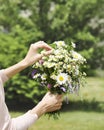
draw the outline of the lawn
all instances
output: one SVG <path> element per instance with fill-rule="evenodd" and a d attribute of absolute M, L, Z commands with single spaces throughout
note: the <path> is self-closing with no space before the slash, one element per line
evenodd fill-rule
<path fill-rule="evenodd" d="M 76 96 L 71 94 L 69 97 L 69 104 L 65 104 L 64 102 L 62 109 L 62 112 L 59 120 L 49 119 L 45 116 L 41 117 L 29 130 L 66 130 L 104 130 L 104 82 L 103 78 L 87 78 L 87 80 L 86 87 L 80 89 L 80 96 Z M 23 112 L 11 112 L 12 117 L 14 117 L 23 114 Z"/>

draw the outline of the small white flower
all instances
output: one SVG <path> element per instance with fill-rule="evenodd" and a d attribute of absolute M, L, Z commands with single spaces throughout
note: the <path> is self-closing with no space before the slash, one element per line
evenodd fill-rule
<path fill-rule="evenodd" d="M 68 74 L 68 83 L 71 83 L 72 80 L 70 76 Z"/>
<path fill-rule="evenodd" d="M 39 75 L 41 74 L 37 74 L 33 76 L 33 79 L 35 79 L 41 76 Z"/>
<path fill-rule="evenodd" d="M 84 71 L 83 74 L 83 76 L 86 76 L 87 75 Z"/>
<path fill-rule="evenodd" d="M 62 62 L 57 63 L 61 66 L 62 64 L 63 66 L 63 62 Z"/>
<path fill-rule="evenodd" d="M 65 46 L 65 42 L 63 41 L 56 41 L 55 44 L 59 47 Z"/>
<path fill-rule="evenodd" d="M 47 67 L 50 68 L 54 67 L 56 64 L 54 63 L 49 63 Z"/>
<path fill-rule="evenodd" d="M 55 57 L 59 62 L 59 59 L 63 58 L 59 55 L 56 55 Z"/>
<path fill-rule="evenodd" d="M 74 51 L 71 51 L 73 58 L 77 60 L 82 60 L 83 57 L 78 53 Z"/>
<path fill-rule="evenodd" d="M 65 58 L 64 62 L 67 63 L 68 63 L 69 59 L 66 55 Z"/>
<path fill-rule="evenodd" d="M 72 42 L 70 43 L 72 43 L 72 47 L 75 48 L 76 46 L 76 44 Z"/>
<path fill-rule="evenodd" d="M 65 73 L 60 73 L 56 78 L 57 81 L 60 85 L 65 84 L 68 79 L 68 75 Z"/>
<path fill-rule="evenodd" d="M 63 67 L 65 70 L 67 66 L 66 65 L 65 63 L 63 66 Z"/>
<path fill-rule="evenodd" d="M 46 80 L 47 76 L 45 72 L 44 74 L 41 75 L 41 79 L 44 80 Z"/>
<path fill-rule="evenodd" d="M 67 69 L 70 73 L 71 69 L 71 65 L 69 63 L 67 66 Z"/>
<path fill-rule="evenodd" d="M 40 67 L 40 63 L 38 62 L 36 62 L 35 66 L 38 67 Z"/>
<path fill-rule="evenodd" d="M 54 74 L 53 74 L 49 77 L 55 80 L 56 79 L 56 75 Z"/>
<path fill-rule="evenodd" d="M 54 54 L 56 55 L 60 55 L 60 50 L 54 50 Z"/>
<path fill-rule="evenodd" d="M 56 61 L 58 61 L 56 57 L 54 55 L 50 55 L 48 60 L 49 62 L 54 61 L 58 62 Z"/>
<path fill-rule="evenodd" d="M 76 68 L 75 75 L 79 75 L 79 70 L 77 69 Z"/>

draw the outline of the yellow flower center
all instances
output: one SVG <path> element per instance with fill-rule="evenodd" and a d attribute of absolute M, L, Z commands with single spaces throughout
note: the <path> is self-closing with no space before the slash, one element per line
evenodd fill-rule
<path fill-rule="evenodd" d="M 76 54 L 74 54 L 74 58 L 78 59 L 78 55 Z"/>
<path fill-rule="evenodd" d="M 70 71 L 71 70 L 71 66 L 69 65 L 67 65 L 68 70 Z"/>
<path fill-rule="evenodd" d="M 65 80 L 64 79 L 63 76 L 60 76 L 59 79 L 61 81 Z"/>
<path fill-rule="evenodd" d="M 62 45 L 62 42 L 59 42 L 59 45 Z"/>

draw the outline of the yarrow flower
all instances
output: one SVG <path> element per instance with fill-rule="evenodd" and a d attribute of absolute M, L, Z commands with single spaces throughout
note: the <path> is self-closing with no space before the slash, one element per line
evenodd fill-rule
<path fill-rule="evenodd" d="M 82 70 L 81 72 L 81 67 L 82 67 L 86 60 L 82 55 L 75 51 L 75 47 L 76 47 L 75 43 L 72 42 L 72 43 L 67 44 L 63 41 L 56 41 L 51 45 L 53 48 L 53 52 L 48 56 L 43 55 L 42 59 L 38 62 L 36 62 L 33 66 L 33 70 L 34 68 L 32 75 L 35 80 L 36 81 L 41 84 L 42 84 L 43 88 L 47 91 L 47 90 L 53 92 L 51 93 L 56 93 L 60 94 L 65 93 L 63 94 L 74 93 L 78 94 L 79 88 L 81 85 L 82 87 L 82 81 L 85 75 L 86 75 Z M 53 116 L 57 116 L 57 112 L 55 113 L 54 111 Z M 40 53 L 45 53 L 44 51 Z M 50 114 L 52 114 L 51 112 Z"/>

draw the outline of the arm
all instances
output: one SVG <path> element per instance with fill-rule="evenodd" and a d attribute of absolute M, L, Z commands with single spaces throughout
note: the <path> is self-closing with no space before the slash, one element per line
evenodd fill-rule
<path fill-rule="evenodd" d="M 38 104 L 38 105 L 31 110 L 26 113 L 23 115 L 16 118 L 12 119 L 12 123 L 14 127 L 14 129 L 19 130 L 26 130 L 34 123 L 35 123 L 36 120 L 45 113 L 48 112 L 54 111 L 60 109 L 62 104 L 62 95 L 57 95 L 51 94 L 49 91 Z"/>
<path fill-rule="evenodd" d="M 44 114 L 44 113 L 54 111 L 61 108 L 62 102 L 62 96 L 58 95 L 50 94 L 52 93 L 47 93 L 44 97 L 38 104 L 38 105 L 34 107 L 34 108 L 23 115 L 16 118 L 11 119 L 8 126 L 11 126 L 6 130 L 25 130 L 33 124 L 37 119 L 38 118 Z M 31 44 L 31 45 L 28 52 L 26 56 L 23 60 L 16 64 L 4 70 L 4 74 L 9 78 L 13 76 L 27 67 L 33 64 L 37 61 L 42 58 L 43 54 L 40 53 L 38 51 L 39 48 L 44 49 L 47 51 L 44 54 L 44 55 L 48 55 L 52 52 L 52 48 L 45 43 L 41 41 L 34 44 Z"/>
<path fill-rule="evenodd" d="M 40 41 L 38 42 L 37 42 L 33 44 L 31 44 L 31 45 L 28 52 L 26 56 L 23 60 L 16 64 L 4 70 L 4 73 L 8 76 L 6 77 L 10 78 L 16 74 L 29 66 L 33 64 L 37 61 L 42 58 L 43 55 L 40 53 L 38 53 L 38 50 L 39 48 L 44 49 L 46 50 L 45 55 L 49 55 L 51 53 L 52 49 L 52 48 L 45 43 L 46 42 Z"/>

